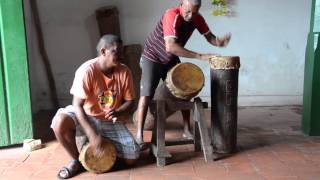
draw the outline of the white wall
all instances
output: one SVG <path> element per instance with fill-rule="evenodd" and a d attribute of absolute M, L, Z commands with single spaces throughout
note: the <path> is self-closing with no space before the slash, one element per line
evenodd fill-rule
<path fill-rule="evenodd" d="M 302 104 L 302 98 L 304 62 L 304 55 L 309 24 L 311 4 L 311 0 L 263 0 L 234 0 L 235 4 L 232 8 L 235 13 L 234 17 L 215 17 L 210 14 L 211 8 L 209 0 L 203 0 L 203 5 L 200 11 L 205 18 L 210 28 L 216 35 L 220 36 L 227 32 L 232 32 L 232 40 L 227 48 L 222 49 L 210 46 L 196 30 L 186 47 L 196 51 L 211 53 L 218 53 L 222 55 L 236 55 L 241 57 L 241 65 L 239 83 L 239 105 L 275 105 Z M 60 103 L 64 106 L 72 101 L 69 91 L 76 68 L 84 61 L 95 56 L 95 45 L 99 36 L 94 11 L 101 6 L 116 5 L 120 12 L 121 33 L 125 44 L 143 43 L 147 36 L 166 9 L 178 4 L 178 0 L 163 1 L 153 0 L 70 0 L 66 1 L 60 0 L 38 0 L 46 47 L 52 66 L 57 86 Z M 47 80 L 45 76 L 42 62 L 38 50 L 35 31 L 32 20 L 28 1 L 25 1 L 25 8 L 29 53 L 31 86 L 33 107 L 34 111 L 41 109 L 47 109 L 51 107 L 48 96 Z M 191 60 L 202 68 L 207 78 L 205 86 L 200 95 L 210 101 L 209 67 L 207 63 Z M 191 61 L 186 59 L 182 61 Z"/>

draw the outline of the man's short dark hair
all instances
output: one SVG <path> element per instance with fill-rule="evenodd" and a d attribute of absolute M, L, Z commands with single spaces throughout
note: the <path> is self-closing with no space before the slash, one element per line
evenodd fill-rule
<path fill-rule="evenodd" d="M 113 44 L 116 43 L 122 43 L 122 41 L 120 37 L 116 35 L 110 34 L 105 34 L 107 35 L 103 35 L 100 39 L 96 47 L 96 49 L 99 56 L 101 52 L 99 51 L 103 48 L 107 48 Z"/>

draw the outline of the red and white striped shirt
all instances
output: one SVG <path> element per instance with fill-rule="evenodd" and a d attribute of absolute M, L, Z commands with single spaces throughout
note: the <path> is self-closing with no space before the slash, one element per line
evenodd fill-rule
<path fill-rule="evenodd" d="M 157 63 L 166 64 L 170 61 L 179 59 L 176 55 L 169 53 L 165 50 L 165 38 L 170 37 L 174 37 L 181 46 L 184 47 L 186 43 L 196 28 L 200 33 L 200 34 L 204 35 L 210 32 L 210 31 L 203 17 L 199 14 L 190 22 L 186 22 L 181 15 L 180 11 L 180 7 L 173 7 L 175 8 L 168 9 L 157 24 L 154 30 L 149 35 L 146 41 L 145 40 L 145 45 L 144 50 L 142 56 L 149 60 Z"/>

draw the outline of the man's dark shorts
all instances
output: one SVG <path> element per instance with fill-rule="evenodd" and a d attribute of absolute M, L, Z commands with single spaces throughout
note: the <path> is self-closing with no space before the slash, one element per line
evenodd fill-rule
<path fill-rule="evenodd" d="M 160 79 L 165 80 L 168 71 L 177 64 L 181 61 L 178 59 L 174 61 L 169 62 L 168 64 L 164 64 L 156 63 L 150 60 L 149 60 L 142 56 L 140 60 L 140 66 L 142 70 L 142 72 L 140 84 L 140 96 L 148 96 L 152 98 L 153 98 L 156 89 L 159 83 Z"/>

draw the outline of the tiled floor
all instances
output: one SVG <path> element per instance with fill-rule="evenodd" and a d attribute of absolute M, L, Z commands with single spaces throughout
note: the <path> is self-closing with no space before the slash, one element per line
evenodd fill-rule
<path fill-rule="evenodd" d="M 238 152 L 230 157 L 217 161 L 209 163 L 205 163 L 201 153 L 194 153 L 192 145 L 176 146 L 166 148 L 172 153 L 173 157 L 169 160 L 169 164 L 163 168 L 158 168 L 153 158 L 149 157 L 148 152 L 143 152 L 136 166 L 129 168 L 117 166 L 111 172 L 97 175 L 86 172 L 79 175 L 72 179 L 103 180 L 101 179 L 118 180 L 161 180 L 165 179 L 184 180 L 226 179 L 239 180 L 280 179 L 293 179 L 320 180 L 320 137 L 308 137 L 303 135 L 300 130 L 301 114 L 301 107 L 291 106 L 286 107 L 248 107 L 239 109 L 238 132 Z M 24 152 L 21 147 L 17 147 L 0 149 L 0 180 L 15 179 L 23 180 L 32 179 L 46 180 L 55 179 L 58 169 L 68 162 L 68 157 L 59 144 L 55 141 L 48 141 L 45 148 L 29 153 Z M 180 114 L 175 114 L 173 117 L 169 118 L 168 123 L 167 138 L 181 136 L 181 122 Z M 150 132 L 146 130 L 146 140 L 150 141 Z M 210 118 L 210 114 L 206 111 L 206 118 L 209 122 Z M 39 120 L 38 124 L 49 124 L 44 123 Z M 129 128 L 134 131 L 132 123 Z M 47 135 L 51 131 L 47 128 Z"/>

